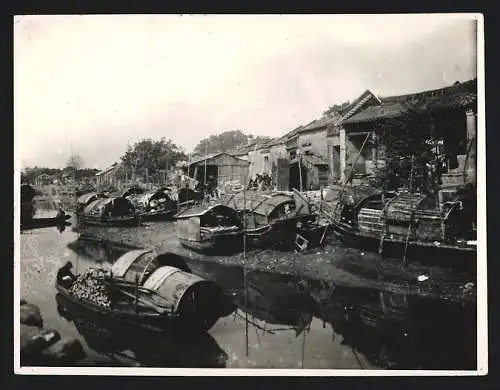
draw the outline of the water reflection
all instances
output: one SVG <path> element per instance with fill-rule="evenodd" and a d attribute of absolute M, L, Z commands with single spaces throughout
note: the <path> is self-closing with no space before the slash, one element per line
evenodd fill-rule
<path fill-rule="evenodd" d="M 220 285 L 228 294 L 232 294 L 239 309 L 235 315 L 249 322 L 251 327 L 272 335 L 279 345 L 276 329 L 291 329 L 304 336 L 304 348 L 313 351 L 326 348 L 337 348 L 334 344 L 339 337 L 340 344 L 352 350 L 354 355 L 362 354 L 369 363 L 379 368 L 409 369 L 476 369 L 476 342 L 477 338 L 476 305 L 469 303 L 454 303 L 444 299 L 424 298 L 413 295 L 392 293 L 371 288 L 364 288 L 335 285 L 331 281 L 310 279 L 253 270 L 244 272 L 242 267 L 232 266 L 186 258 L 186 262 L 193 272 Z M 84 241 L 70 244 L 70 248 L 99 262 L 113 262 L 128 249 Z M 176 336 L 172 342 L 188 354 L 197 355 L 196 351 L 207 351 L 208 356 L 219 356 L 215 358 L 220 364 L 220 354 L 210 352 L 215 341 L 208 335 L 196 340 L 189 336 L 185 342 Z M 141 364 L 166 364 L 172 349 L 166 346 L 156 350 L 142 349 Z M 205 363 L 185 358 L 185 363 L 197 368 L 202 364 L 215 364 L 213 359 L 206 357 Z M 111 340 L 120 339 L 125 332 L 113 328 Z M 94 342 L 95 348 L 103 348 L 108 343 Z M 110 342 L 114 349 L 119 344 L 117 340 Z M 321 329 L 321 322 L 323 329 L 332 328 L 332 332 Z M 276 351 L 276 359 L 283 352 Z M 166 361 L 158 358 L 164 354 Z M 174 361 L 167 364 L 181 364 Z"/>
<path fill-rule="evenodd" d="M 212 368 L 222 368 L 226 366 L 227 355 L 219 346 L 212 336 L 207 333 L 192 333 L 186 334 L 178 331 L 174 333 L 149 331 L 116 323 L 111 320 L 96 316 L 89 317 L 87 313 L 80 310 L 61 295 L 56 294 L 57 311 L 60 316 L 73 323 L 78 332 L 84 339 L 88 347 L 102 356 L 107 358 L 114 365 L 138 365 L 146 367 L 168 367 L 187 368 L 191 367 Z"/>

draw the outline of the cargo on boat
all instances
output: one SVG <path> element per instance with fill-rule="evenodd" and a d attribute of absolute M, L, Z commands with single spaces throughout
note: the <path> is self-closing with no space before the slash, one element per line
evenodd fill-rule
<path fill-rule="evenodd" d="M 335 234 L 347 244 L 377 251 L 381 254 L 422 261 L 432 260 L 443 263 L 447 260 L 451 260 L 451 264 L 475 267 L 476 261 L 476 235 L 474 217 L 476 211 L 475 194 L 470 191 L 441 191 L 434 195 L 405 192 L 379 192 L 356 200 L 349 196 L 342 197 L 335 209 L 333 221 Z"/>
<path fill-rule="evenodd" d="M 58 292 L 72 304 L 87 310 L 90 314 L 107 317 L 111 319 L 148 329 L 163 330 L 179 327 L 205 331 L 211 328 L 220 317 L 228 315 L 233 311 L 233 303 L 216 284 L 191 273 L 180 256 L 168 253 L 158 254 L 151 250 L 134 250 L 126 253 L 117 260 L 109 271 L 101 269 L 90 269 L 84 273 L 76 276 L 71 274 L 71 263 L 68 263 L 59 270 L 56 285 Z"/>
<path fill-rule="evenodd" d="M 178 209 L 178 203 L 176 200 L 176 196 L 173 191 L 167 188 L 160 188 L 153 191 L 148 191 L 144 193 L 140 194 L 139 193 L 126 195 L 126 198 L 133 203 L 138 216 L 142 221 L 171 219 Z"/>
<path fill-rule="evenodd" d="M 98 198 L 90 202 L 78 215 L 81 223 L 94 225 L 117 226 L 121 226 L 138 225 L 138 219 L 133 204 L 127 199 L 120 197 L 107 197 L 105 198 Z"/>
<path fill-rule="evenodd" d="M 241 249 L 243 232 L 235 210 L 227 206 L 221 205 L 210 205 L 208 206 L 194 206 L 181 212 L 176 215 L 177 223 L 177 229 L 179 241 L 183 246 L 200 252 L 209 253 L 217 253 L 237 251 Z"/>
<path fill-rule="evenodd" d="M 258 193 L 250 191 L 245 193 L 240 192 L 233 195 L 223 203 L 237 211 L 242 225 L 245 218 L 245 233 L 247 242 L 249 246 L 260 248 L 278 247 L 283 245 L 290 246 L 290 244 L 295 242 L 297 235 L 309 228 L 309 224 L 316 220 L 316 215 L 312 214 L 307 202 L 297 202 L 294 196 L 282 193 Z"/>

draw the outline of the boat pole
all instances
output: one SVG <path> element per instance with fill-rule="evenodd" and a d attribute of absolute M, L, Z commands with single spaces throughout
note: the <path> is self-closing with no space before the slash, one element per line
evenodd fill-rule
<path fill-rule="evenodd" d="M 243 188 L 243 201 L 244 205 L 243 210 L 243 278 L 245 293 L 244 291 L 245 297 L 245 333 L 246 349 L 245 349 L 247 358 L 249 355 L 249 339 L 248 335 L 249 331 L 248 326 L 248 284 L 246 278 L 246 185 Z"/>
<path fill-rule="evenodd" d="M 409 240 L 409 235 L 410 237 L 412 227 L 414 214 L 413 205 L 413 196 L 410 201 L 410 209 L 411 215 L 407 232 L 405 242 L 405 247 L 403 257 L 403 267 L 407 266 L 406 265 L 407 259 L 407 252 Z M 414 160 L 414 154 L 412 154 L 411 160 L 410 181 L 409 186 L 410 194 L 413 194 L 413 190 Z"/>
<path fill-rule="evenodd" d="M 336 211 L 339 204 L 340 199 L 352 174 L 353 174 L 354 168 L 362 152 L 368 140 L 372 133 L 368 133 L 356 157 L 353 163 L 348 176 L 347 177 L 344 181 L 342 188 L 338 196 L 338 200 L 335 206 L 334 216 L 336 213 Z"/>

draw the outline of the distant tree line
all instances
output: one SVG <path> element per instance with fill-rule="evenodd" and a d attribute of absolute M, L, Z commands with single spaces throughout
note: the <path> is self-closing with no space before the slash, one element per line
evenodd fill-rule
<path fill-rule="evenodd" d="M 203 139 L 195 146 L 194 151 L 195 154 L 200 155 L 223 152 L 226 152 L 249 143 L 250 141 L 255 142 L 260 142 L 269 141 L 272 137 L 262 136 L 256 136 L 244 134 L 241 130 L 230 130 L 220 134 L 212 135 Z"/>

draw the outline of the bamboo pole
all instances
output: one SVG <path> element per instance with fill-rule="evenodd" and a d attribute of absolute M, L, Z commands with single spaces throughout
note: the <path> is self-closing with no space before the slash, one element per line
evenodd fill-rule
<path fill-rule="evenodd" d="M 349 173 L 344 182 L 341 190 L 338 196 L 338 200 L 340 200 L 341 197 L 352 174 L 354 170 L 356 164 L 368 140 L 370 136 L 370 132 L 366 137 L 354 161 Z M 340 202 L 339 201 L 336 202 L 334 214 L 335 216 L 336 212 L 338 206 Z"/>
<path fill-rule="evenodd" d="M 249 340 L 248 335 L 249 331 L 248 326 L 248 284 L 246 278 L 246 185 L 243 188 L 243 201 L 244 205 L 243 210 L 243 266 L 243 277 L 245 293 L 245 331 L 246 349 L 245 349 L 247 358 L 249 355 Z"/>
<path fill-rule="evenodd" d="M 413 221 L 414 212 L 413 207 L 413 198 L 411 198 L 410 203 L 410 209 L 411 215 L 405 241 L 405 247 L 403 257 L 403 267 L 407 266 L 406 265 L 407 259 L 407 252 L 409 240 L 409 237 L 411 233 Z M 413 190 L 414 160 L 414 154 L 412 154 L 411 161 L 410 182 L 409 184 L 410 194 L 413 194 Z"/>

